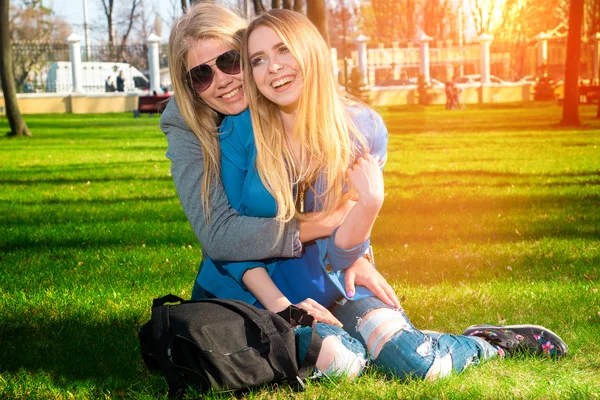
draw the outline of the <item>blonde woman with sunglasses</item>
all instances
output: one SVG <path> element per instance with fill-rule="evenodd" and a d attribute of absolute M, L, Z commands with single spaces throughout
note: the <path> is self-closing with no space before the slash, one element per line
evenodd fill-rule
<path fill-rule="evenodd" d="M 246 28 L 246 22 L 234 13 L 222 7 L 201 2 L 192 7 L 177 22 L 171 33 L 169 44 L 169 58 L 174 94 L 161 118 L 161 127 L 168 140 L 167 156 L 172 162 L 171 171 L 182 206 L 197 237 L 202 244 L 203 258 L 192 294 L 192 298 L 220 295 L 220 291 L 211 287 L 216 294 L 210 293 L 198 284 L 201 279 L 200 272 L 214 272 L 204 279 L 218 286 L 228 285 L 230 277 L 219 274 L 215 264 L 219 260 L 236 261 L 287 257 L 293 259 L 302 255 L 302 243 L 330 235 L 351 209 L 353 202 L 345 201 L 331 214 L 316 212 L 301 221 L 293 219 L 282 225 L 273 218 L 259 218 L 241 215 L 230 206 L 220 180 L 220 156 L 218 130 L 226 116 L 237 116 L 247 108 L 239 65 L 240 33 Z M 321 336 L 337 336 L 332 346 L 323 346 L 327 353 L 316 363 L 320 369 L 333 374 L 344 370 L 339 357 L 345 357 L 348 375 L 357 375 L 364 364 L 364 350 L 359 343 L 334 327 L 326 329 L 322 323 L 319 328 Z M 361 258 L 348 268 L 345 285 L 352 289 L 356 283 L 368 287 L 389 303 L 398 304 L 397 298 L 385 280 L 366 259 Z M 338 323 L 327 309 L 311 299 L 306 299 L 299 305 L 322 320 Z M 307 338 L 306 332 L 298 332 L 300 338 Z M 346 336 L 343 347 L 338 337 Z M 337 354 L 337 366 L 332 364 Z M 346 351 L 354 346 L 359 350 Z"/>

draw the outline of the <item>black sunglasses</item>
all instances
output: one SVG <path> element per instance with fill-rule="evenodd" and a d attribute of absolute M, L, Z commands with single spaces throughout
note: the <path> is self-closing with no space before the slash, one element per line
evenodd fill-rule
<path fill-rule="evenodd" d="M 236 50 L 230 50 L 218 56 L 213 64 L 204 63 L 197 66 L 188 71 L 188 83 L 191 89 L 198 93 L 208 89 L 212 83 L 214 75 L 212 65 L 216 65 L 216 67 L 224 73 L 230 75 L 235 75 L 241 73 L 240 53 Z"/>

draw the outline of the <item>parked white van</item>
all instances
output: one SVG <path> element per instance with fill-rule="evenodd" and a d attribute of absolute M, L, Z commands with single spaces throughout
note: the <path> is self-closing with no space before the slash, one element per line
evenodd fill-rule
<path fill-rule="evenodd" d="M 107 62 L 82 62 L 82 88 L 84 92 L 93 93 L 103 92 L 107 91 L 106 82 L 110 80 L 116 89 L 116 85 L 117 77 L 120 71 L 123 71 L 124 83 L 124 92 L 147 92 L 149 87 L 149 81 L 139 70 L 127 63 Z M 73 89 L 71 62 L 52 62 L 48 70 L 46 81 L 46 92 L 71 92 Z"/>

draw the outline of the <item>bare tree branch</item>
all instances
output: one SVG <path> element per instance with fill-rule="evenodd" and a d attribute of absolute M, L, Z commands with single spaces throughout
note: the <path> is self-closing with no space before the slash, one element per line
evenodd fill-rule
<path fill-rule="evenodd" d="M 120 45 L 124 47 L 127 43 L 128 38 L 131 31 L 134 23 L 138 18 L 138 14 L 136 14 L 136 10 L 138 6 L 142 3 L 142 0 L 132 0 L 131 8 L 125 21 L 127 21 L 127 27 L 122 37 Z"/>

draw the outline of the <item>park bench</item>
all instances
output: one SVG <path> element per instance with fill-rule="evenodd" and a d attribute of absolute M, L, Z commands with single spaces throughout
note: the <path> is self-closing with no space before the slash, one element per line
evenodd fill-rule
<path fill-rule="evenodd" d="M 583 85 L 579 86 L 579 90 L 580 102 L 583 103 L 590 104 L 595 102 L 600 101 L 600 86 L 596 85 Z"/>
<path fill-rule="evenodd" d="M 138 118 L 143 113 L 151 115 L 158 113 L 162 113 L 171 95 L 150 95 L 146 96 L 139 96 L 138 104 L 138 108 L 134 112 L 134 117 Z"/>

